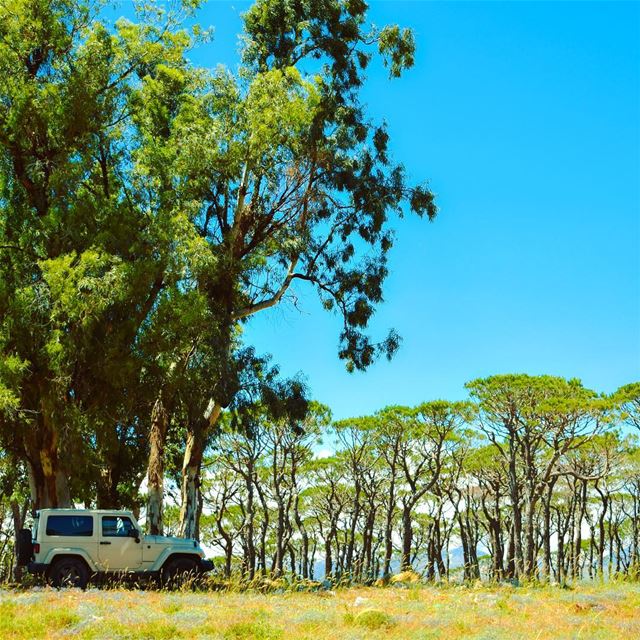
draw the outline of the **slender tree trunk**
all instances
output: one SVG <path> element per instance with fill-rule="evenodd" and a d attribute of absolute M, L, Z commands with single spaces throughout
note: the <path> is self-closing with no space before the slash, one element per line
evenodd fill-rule
<path fill-rule="evenodd" d="M 564 538 L 565 532 L 562 526 L 561 517 L 559 510 L 557 516 L 557 534 L 558 538 L 557 549 L 557 563 L 556 578 L 559 584 L 564 584 Z"/>
<path fill-rule="evenodd" d="M 402 545 L 401 568 L 402 571 L 407 571 L 411 570 L 411 551 L 413 535 L 412 524 L 412 504 L 411 502 L 403 504 L 402 521 Z"/>
<path fill-rule="evenodd" d="M 602 504 L 602 511 L 599 515 L 598 522 L 598 571 L 601 578 L 604 578 L 604 555 L 606 542 L 605 541 L 605 522 L 608 509 L 608 495 L 601 491 L 596 484 L 596 488 L 600 493 Z"/>
<path fill-rule="evenodd" d="M 24 527 L 24 523 L 28 509 L 28 504 L 24 504 L 22 510 L 17 500 L 13 499 L 10 502 L 14 531 L 14 550 L 17 550 L 19 531 Z M 25 567 L 16 565 L 13 568 L 13 577 L 17 582 L 21 582 L 24 574 Z M 15 564 L 16 558 L 16 554 L 14 551 L 13 558 L 13 563 Z"/>
<path fill-rule="evenodd" d="M 266 543 L 269 527 L 270 520 L 269 515 L 269 509 L 265 494 L 261 486 L 257 482 L 255 484 L 262 510 L 262 519 L 260 533 L 260 542 L 258 562 L 259 564 L 259 568 L 263 575 L 266 575 L 267 571 L 266 560 Z"/>
<path fill-rule="evenodd" d="M 355 487 L 353 511 L 349 529 L 349 535 L 346 547 L 345 561 L 346 571 L 351 574 L 353 570 L 353 561 L 355 544 L 355 540 L 357 524 L 360 515 L 361 507 L 360 499 L 361 487 L 360 482 L 355 478 Z"/>
<path fill-rule="evenodd" d="M 552 485 L 550 485 L 542 505 L 543 509 L 543 574 L 546 581 L 550 581 L 551 575 L 551 504 Z"/>
<path fill-rule="evenodd" d="M 303 520 L 299 511 L 299 495 L 296 494 L 294 502 L 294 518 L 301 536 L 301 572 L 303 580 L 309 578 L 309 537 Z"/>
<path fill-rule="evenodd" d="M 272 574 L 277 577 L 281 576 L 283 572 L 284 552 L 284 511 L 282 501 L 278 498 L 276 518 L 276 547 L 275 554 L 272 566 Z"/>
<path fill-rule="evenodd" d="M 390 573 L 390 568 L 393 551 L 393 519 L 396 507 L 395 504 L 395 462 L 391 469 L 391 477 L 385 524 L 384 535 L 384 546 L 385 544 L 383 571 L 383 579 L 388 580 Z"/>
<path fill-rule="evenodd" d="M 251 581 L 255 577 L 256 561 L 256 554 L 254 537 L 255 517 L 254 482 L 254 475 L 253 460 L 251 460 L 244 476 L 247 498 L 247 521 L 245 529 L 246 563 L 245 571 Z"/>
<path fill-rule="evenodd" d="M 471 495 L 467 495 L 465 502 L 465 529 L 467 533 L 468 545 L 467 545 L 469 561 L 468 573 L 471 580 L 478 580 L 480 577 L 480 571 L 477 553 L 477 544 L 478 540 L 477 527 L 477 521 L 472 516 Z"/>
<path fill-rule="evenodd" d="M 333 531 L 328 533 L 328 534 L 325 540 L 325 568 L 324 566 L 325 579 L 330 580 L 333 578 L 333 564 L 332 547 L 332 543 Z"/>
<path fill-rule="evenodd" d="M 557 481 L 557 476 L 553 476 L 546 484 L 544 493 L 541 494 L 542 510 L 542 524 L 543 528 L 542 537 L 543 559 L 542 566 L 542 573 L 545 581 L 549 582 L 551 580 L 552 570 L 551 539 L 551 505 L 554 487 Z"/>
<path fill-rule="evenodd" d="M 584 519 L 586 507 L 587 493 L 587 483 L 583 481 L 580 488 L 579 507 L 577 511 L 577 516 L 574 522 L 574 533 L 575 537 L 573 549 L 572 570 L 572 577 L 578 580 L 581 576 L 581 568 L 580 561 L 582 549 L 582 523 Z"/>
<path fill-rule="evenodd" d="M 513 578 L 517 577 L 515 554 L 514 527 L 512 522 L 509 532 L 509 538 L 507 547 L 506 570 L 506 576 L 509 578 Z"/>
<path fill-rule="evenodd" d="M 317 548 L 317 541 L 314 535 L 313 539 L 313 543 L 310 556 L 309 567 L 309 576 L 310 580 L 315 580 L 315 560 Z"/>
<path fill-rule="evenodd" d="M 518 482 L 517 462 L 515 445 L 511 438 L 510 443 L 509 478 L 509 486 L 512 512 L 513 516 L 512 531 L 513 555 L 513 573 L 515 578 L 521 578 L 523 573 L 522 527 L 522 515 L 520 501 L 520 488 Z"/>
<path fill-rule="evenodd" d="M 533 496 L 528 496 L 527 501 L 525 535 L 525 551 L 524 574 L 527 579 L 531 579 L 535 577 L 536 570 L 535 535 L 535 500 Z"/>

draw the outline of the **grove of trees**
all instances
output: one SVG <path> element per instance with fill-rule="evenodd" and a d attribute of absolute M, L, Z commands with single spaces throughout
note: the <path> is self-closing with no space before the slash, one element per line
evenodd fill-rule
<path fill-rule="evenodd" d="M 189 51 L 210 36 L 192 21 L 200 0 L 134 3 L 135 20 L 106 21 L 104 0 L 0 0 L 0 444 L 8 468 L 17 469 L 28 484 L 33 508 L 82 504 L 140 509 L 140 485 L 146 480 L 146 514 L 150 532 L 162 533 L 164 480 L 172 465 L 180 470 L 182 534 L 198 535 L 201 463 L 223 409 L 240 406 L 257 393 L 275 415 L 303 415 L 307 403 L 301 382 L 279 379 L 277 368 L 257 353 L 265 346 L 244 344 L 241 327 L 255 314 L 283 302 L 298 287 L 314 288 L 324 306 L 342 318 L 338 354 L 349 369 L 365 369 L 377 356 L 392 356 L 399 343 L 394 331 L 376 341 L 367 334 L 367 325 L 381 297 L 394 220 L 407 213 L 433 218 L 437 212 L 429 189 L 409 184 L 402 166 L 391 161 L 387 127 L 368 118 L 358 93 L 373 58 L 395 78 L 414 63 L 412 32 L 394 25 L 378 28 L 369 24 L 364 0 L 257 0 L 243 16 L 241 62 L 236 68 L 198 68 L 188 60 Z"/>
<path fill-rule="evenodd" d="M 275 421 L 258 408 L 242 417 L 230 416 L 207 460 L 202 539 L 219 550 L 221 573 L 251 579 L 259 575 L 371 583 L 402 570 L 412 570 L 431 580 L 466 579 L 567 581 L 587 578 L 640 577 L 640 449 L 636 433 L 627 426 L 637 425 L 640 384 L 628 385 L 609 397 L 592 392 L 575 379 L 521 375 L 497 375 L 468 383 L 469 402 L 430 401 L 415 407 L 389 407 L 373 415 L 331 423 L 327 408 L 313 403 L 303 421 Z M 334 455 L 318 457 L 317 452 L 330 444 Z"/>

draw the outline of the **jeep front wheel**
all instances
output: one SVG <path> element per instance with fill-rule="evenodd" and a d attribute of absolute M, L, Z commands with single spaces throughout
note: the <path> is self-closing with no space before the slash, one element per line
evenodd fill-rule
<path fill-rule="evenodd" d="M 198 574 L 196 561 L 189 558 L 175 558 L 167 562 L 162 569 L 162 581 L 165 586 L 172 587 L 176 587 L 181 586 L 195 579 Z"/>
<path fill-rule="evenodd" d="M 58 588 L 73 587 L 85 589 L 88 583 L 89 577 L 89 572 L 85 563 L 81 560 L 73 558 L 63 558 L 54 562 L 49 571 L 49 578 L 50 582 L 53 586 Z"/>

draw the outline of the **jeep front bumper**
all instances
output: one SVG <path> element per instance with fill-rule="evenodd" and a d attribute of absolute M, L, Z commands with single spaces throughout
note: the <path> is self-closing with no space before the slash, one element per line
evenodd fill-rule
<path fill-rule="evenodd" d="M 211 560 L 201 559 L 200 561 L 199 568 L 201 572 L 205 572 L 210 571 L 214 568 L 214 564 Z"/>

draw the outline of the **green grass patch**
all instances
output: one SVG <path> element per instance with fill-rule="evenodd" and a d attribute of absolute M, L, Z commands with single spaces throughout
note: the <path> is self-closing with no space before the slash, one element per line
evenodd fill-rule
<path fill-rule="evenodd" d="M 44 609 L 40 606 L 32 607 L 28 605 L 20 605 L 14 602 L 1 602 L 0 607 L 0 638 L 27 639 L 42 637 L 71 627 L 79 623 L 81 619 L 76 613 L 65 609 L 53 608 Z"/>
<path fill-rule="evenodd" d="M 224 633 L 224 640 L 280 640 L 283 636 L 282 630 L 275 628 L 264 622 L 239 622 L 228 627 Z"/>

